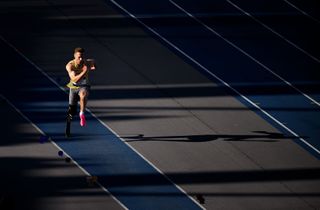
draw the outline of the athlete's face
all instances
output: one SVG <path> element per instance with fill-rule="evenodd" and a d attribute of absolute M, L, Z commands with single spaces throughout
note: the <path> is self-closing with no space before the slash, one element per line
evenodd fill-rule
<path fill-rule="evenodd" d="M 79 52 L 77 52 L 74 54 L 75 62 L 76 64 L 80 64 L 83 59 L 83 54 Z"/>

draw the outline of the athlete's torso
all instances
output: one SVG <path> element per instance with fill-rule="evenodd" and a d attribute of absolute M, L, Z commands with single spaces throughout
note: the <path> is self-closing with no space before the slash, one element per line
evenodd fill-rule
<path fill-rule="evenodd" d="M 77 87 L 81 86 L 89 85 L 89 80 L 88 75 L 89 77 L 89 73 L 87 70 L 87 73 L 79 80 L 75 83 L 70 80 L 69 84 L 67 86 L 71 88 L 79 88 Z M 83 61 L 78 65 L 76 64 L 74 60 L 70 60 L 68 64 L 70 64 L 71 68 L 72 69 L 70 70 L 75 72 L 75 75 L 79 75 L 81 73 L 84 66 L 85 65 L 86 65 L 85 61 Z"/>

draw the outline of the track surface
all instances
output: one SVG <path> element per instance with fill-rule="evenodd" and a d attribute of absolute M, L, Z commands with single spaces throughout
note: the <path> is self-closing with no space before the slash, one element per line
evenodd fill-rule
<path fill-rule="evenodd" d="M 319 78 L 318 74 L 320 54 L 317 40 L 320 30 L 318 9 L 312 1 L 268 1 L 260 3 L 237 0 L 208 2 L 204 1 L 159 1 L 85 1 L 1 1 L 0 6 L 2 75 L 1 94 L 1 125 L 3 136 L 0 145 L 1 178 L 0 207 L 6 209 L 107 209 L 316 209 L 320 208 L 319 119 Z M 87 111 L 88 127 L 80 128 L 77 116 L 72 123 L 72 138 L 66 139 L 63 134 L 67 99 L 65 85 L 68 79 L 64 66 L 72 57 L 72 49 L 77 46 L 85 47 L 88 56 L 97 59 L 98 69 L 91 73 L 92 89 Z M 99 183 L 91 187 L 86 184 L 88 174 L 97 176 Z M 39 142 L 41 134 L 50 137 L 53 141 Z M 58 157 L 58 150 L 64 150 L 65 157 Z M 63 160 L 66 156 L 73 158 L 70 164 Z M 200 196 L 205 199 L 204 205 L 197 201 Z"/>

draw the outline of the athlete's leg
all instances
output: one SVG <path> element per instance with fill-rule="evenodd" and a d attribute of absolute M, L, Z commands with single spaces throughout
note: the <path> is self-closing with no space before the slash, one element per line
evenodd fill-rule
<path fill-rule="evenodd" d="M 76 114 L 77 110 L 77 104 L 79 96 L 78 95 L 78 90 L 76 89 L 70 89 L 69 92 L 69 100 L 68 115 L 73 116 Z"/>
<path fill-rule="evenodd" d="M 87 98 L 89 94 L 89 88 L 85 87 L 83 88 L 81 88 L 79 92 L 80 102 L 80 114 L 79 112 L 80 120 L 80 125 L 85 127 L 86 123 L 84 112 L 86 107 L 87 102 Z"/>
<path fill-rule="evenodd" d="M 77 112 L 77 105 L 69 105 L 68 109 L 68 113 L 67 114 L 72 117 L 73 115 L 74 117 Z"/>
<path fill-rule="evenodd" d="M 71 132 L 70 130 L 72 118 L 76 113 L 77 111 L 78 91 L 75 89 L 70 89 L 69 92 L 69 105 L 67 113 L 66 122 L 66 126 L 65 133 L 66 137 L 69 137 Z"/>
<path fill-rule="evenodd" d="M 80 112 L 84 112 L 86 107 L 87 102 L 88 90 L 85 88 L 81 88 L 79 92 L 80 102 Z"/>

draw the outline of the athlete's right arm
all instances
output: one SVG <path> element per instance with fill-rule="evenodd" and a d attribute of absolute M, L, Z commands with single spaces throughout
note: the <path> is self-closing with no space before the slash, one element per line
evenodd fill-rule
<path fill-rule="evenodd" d="M 80 74 L 76 75 L 75 76 L 75 72 L 71 70 L 71 65 L 69 62 L 66 66 L 66 69 L 70 78 L 71 81 L 74 82 L 78 82 L 85 74 L 88 70 L 87 66 L 84 66 L 84 68 L 82 72 Z"/>

